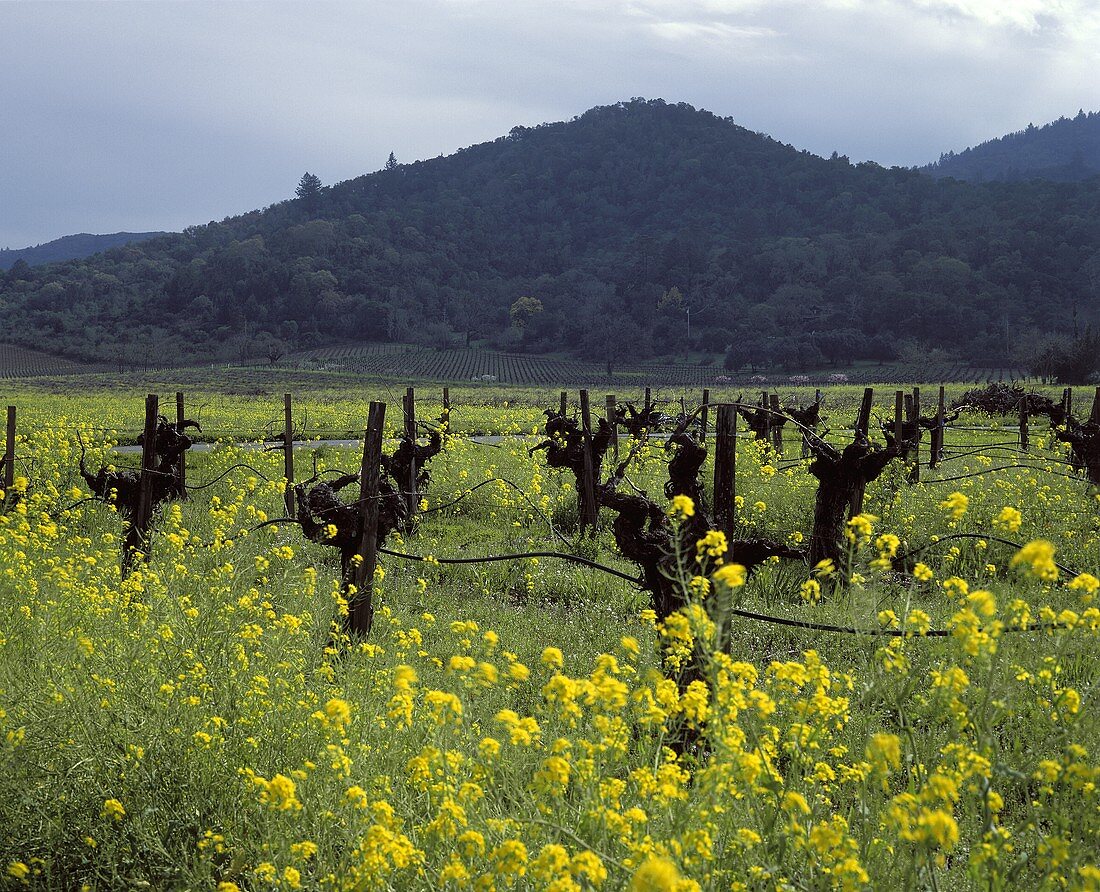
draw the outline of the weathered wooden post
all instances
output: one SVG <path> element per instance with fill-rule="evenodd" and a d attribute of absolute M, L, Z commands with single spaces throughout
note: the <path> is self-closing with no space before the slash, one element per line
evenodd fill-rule
<path fill-rule="evenodd" d="M 16 406 L 7 406 L 6 433 L 3 480 L 4 490 L 6 495 L 10 494 L 14 481 L 16 426 Z"/>
<path fill-rule="evenodd" d="M 777 454 L 781 456 L 783 453 L 783 428 L 782 419 L 778 418 L 781 411 L 780 399 L 777 393 L 772 393 L 769 399 L 769 405 L 771 412 L 768 416 L 772 432 L 772 441 Z"/>
<path fill-rule="evenodd" d="M 1020 445 L 1021 451 L 1029 451 L 1029 426 L 1028 403 L 1026 394 L 1019 402 L 1019 427 Z"/>
<path fill-rule="evenodd" d="M 873 401 L 873 388 L 867 387 L 864 391 L 856 421 L 854 433 L 857 438 L 861 437 L 865 440 L 869 434 L 870 415 Z"/>
<path fill-rule="evenodd" d="M 566 391 L 560 391 L 560 398 L 559 415 L 563 417 L 565 416 L 568 406 L 568 396 Z"/>
<path fill-rule="evenodd" d="M 178 461 L 177 476 L 179 494 L 179 499 L 187 499 L 186 482 L 186 451 L 180 454 Z M 184 392 L 176 392 L 175 396 L 176 400 L 176 422 L 177 430 L 182 433 L 185 419 Z"/>
<path fill-rule="evenodd" d="M 653 409 L 651 387 L 645 387 L 644 394 L 644 416 L 646 420 L 646 427 L 649 428 L 649 416 Z"/>
<path fill-rule="evenodd" d="M 716 427 L 715 461 L 713 483 L 715 519 L 719 530 L 725 533 L 727 540 L 732 540 L 736 522 L 736 445 L 737 411 L 735 405 L 721 404 L 717 406 Z"/>
<path fill-rule="evenodd" d="M 284 393 L 284 435 L 283 440 L 285 488 L 284 493 L 284 501 L 287 517 L 295 517 L 293 437 L 292 398 L 291 393 Z"/>
<path fill-rule="evenodd" d="M 403 483 L 399 481 L 399 485 L 404 485 L 408 528 L 413 529 L 419 502 L 419 495 L 417 489 L 417 478 L 418 470 L 416 465 L 415 450 L 417 435 L 415 413 L 415 401 L 414 388 L 410 386 L 406 390 L 403 403 L 404 435 L 413 449 L 410 461 L 408 478 Z"/>
<path fill-rule="evenodd" d="M 1100 424 L 1100 387 L 1096 387 L 1094 394 L 1094 399 L 1091 408 L 1089 422 L 1095 424 Z"/>
<path fill-rule="evenodd" d="M 709 389 L 704 388 L 702 392 L 702 403 L 700 416 L 701 420 L 701 442 L 705 445 L 707 440 L 708 432 L 708 418 L 710 393 Z"/>
<path fill-rule="evenodd" d="M 1064 414 L 1067 419 L 1072 413 L 1072 406 L 1073 400 L 1072 387 L 1068 387 L 1063 389 L 1063 398 Z"/>
<path fill-rule="evenodd" d="M 855 439 L 866 441 L 868 437 L 871 411 L 873 400 L 873 388 L 865 388 L 855 427 Z M 849 506 L 849 514 L 850 518 L 862 513 L 865 494 L 865 483 L 861 483 L 854 488 Z"/>
<path fill-rule="evenodd" d="M 141 471 L 139 479 L 138 498 L 134 514 L 125 536 L 122 560 L 123 575 L 129 572 L 135 551 L 143 550 L 145 560 L 149 561 L 148 532 L 152 511 L 153 479 L 156 461 L 156 438 L 158 419 L 158 396 L 150 393 L 146 399 L 145 422 L 142 443 Z"/>
<path fill-rule="evenodd" d="M 812 451 L 810 433 L 806 430 L 801 430 L 801 458 L 805 459 L 811 455 Z M 820 412 L 822 404 L 822 392 L 819 388 L 815 389 L 814 404 L 816 408 L 815 418 L 820 420 Z M 813 431 L 816 432 L 817 426 L 817 421 L 815 420 L 812 426 Z"/>
<path fill-rule="evenodd" d="M 580 529 L 582 534 L 586 528 L 596 529 L 598 517 L 598 507 L 596 501 L 595 474 L 592 441 L 592 426 L 588 390 L 580 389 L 580 397 L 583 443 L 583 479 L 582 483 L 579 516 Z"/>
<path fill-rule="evenodd" d="M 379 511 L 379 488 L 386 403 L 371 401 L 369 408 L 361 470 L 359 499 L 360 533 L 356 554 L 361 560 L 353 562 L 350 582 L 355 589 L 350 598 L 347 626 L 349 633 L 363 637 L 369 636 L 373 622 L 373 582 L 377 560 L 377 530 Z"/>
<path fill-rule="evenodd" d="M 449 415 L 451 406 L 450 401 L 449 387 L 444 386 L 442 390 L 442 408 L 444 415 Z"/>
<path fill-rule="evenodd" d="M 159 414 L 158 407 L 158 395 L 149 393 L 146 400 L 146 413 L 143 437 L 141 471 L 139 483 L 139 496 L 135 523 L 144 543 L 151 519 L 153 503 L 153 477 L 156 470 L 156 438 Z"/>
<path fill-rule="evenodd" d="M 619 445 L 617 429 L 617 415 L 616 398 L 614 394 L 608 394 L 606 397 L 606 419 L 611 429 L 611 445 L 613 449 L 616 462 L 619 460 Z"/>
<path fill-rule="evenodd" d="M 904 396 L 904 391 L 898 389 L 895 393 L 895 404 L 893 434 L 899 447 L 903 448 L 905 421 L 904 414 L 905 401 Z"/>
<path fill-rule="evenodd" d="M 919 482 L 920 478 L 920 440 L 919 436 L 914 446 L 913 463 L 910 475 L 911 482 Z M 919 422 L 921 410 L 920 397 L 920 387 L 914 387 L 913 390 L 912 400 L 914 417 L 919 433 Z"/>
<path fill-rule="evenodd" d="M 941 459 L 944 447 L 945 433 L 945 388 L 941 384 L 939 388 L 937 408 L 934 426 L 931 435 L 929 466 L 930 469 L 937 467 Z"/>

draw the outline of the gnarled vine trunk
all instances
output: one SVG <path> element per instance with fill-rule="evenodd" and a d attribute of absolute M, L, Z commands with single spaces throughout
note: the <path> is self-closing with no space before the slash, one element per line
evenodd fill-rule
<path fill-rule="evenodd" d="M 813 530 L 810 539 L 810 564 L 815 565 L 823 559 L 831 559 L 839 565 L 843 552 L 844 530 L 851 506 L 857 495 L 861 496 L 866 485 L 877 478 L 891 461 L 902 454 L 898 444 L 879 450 L 860 437 L 840 451 L 817 438 L 813 445 L 815 457 L 809 468 L 810 473 L 820 481 L 815 499 Z"/>

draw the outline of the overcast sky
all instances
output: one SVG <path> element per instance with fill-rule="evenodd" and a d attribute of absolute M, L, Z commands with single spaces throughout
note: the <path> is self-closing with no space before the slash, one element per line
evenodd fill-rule
<path fill-rule="evenodd" d="M 378 169 L 392 150 L 402 162 L 431 157 L 504 134 L 514 126 L 571 118 L 590 107 L 639 96 L 689 102 L 800 148 L 892 165 L 919 164 L 1003 133 L 1100 107 L 1100 3 L 1095 0 L 383 0 L 352 3 L 222 2 L 61 3 L 0 2 L 0 247 L 24 247 L 75 232 L 174 230 L 288 199 L 306 169 L 328 184 Z"/>

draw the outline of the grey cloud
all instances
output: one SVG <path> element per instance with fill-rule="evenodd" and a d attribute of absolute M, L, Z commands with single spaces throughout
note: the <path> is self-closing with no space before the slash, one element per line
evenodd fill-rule
<path fill-rule="evenodd" d="M 693 103 L 802 148 L 892 164 L 915 164 L 1025 125 L 1100 106 L 1097 14 L 1082 0 L 661 0 L 390 0 L 358 3 L 0 3 L 0 103 L 6 119 L 0 142 L 0 247 L 34 243 L 77 231 L 178 228 L 269 204 L 292 195 L 298 177 L 307 169 L 331 183 L 379 168 L 391 150 L 403 161 L 431 157 L 506 133 L 514 125 L 569 118 L 591 106 L 643 95 Z"/>

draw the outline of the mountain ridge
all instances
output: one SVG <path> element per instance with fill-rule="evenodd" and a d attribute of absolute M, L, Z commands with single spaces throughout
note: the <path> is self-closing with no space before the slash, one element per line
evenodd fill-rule
<path fill-rule="evenodd" d="M 0 284 L 11 339 L 26 338 L 84 360 L 154 352 L 159 363 L 278 354 L 350 339 L 442 345 L 477 340 L 508 351 L 543 352 L 562 349 L 608 362 L 690 350 L 727 353 L 730 364 L 770 361 L 792 366 L 857 358 L 880 359 L 929 346 L 981 358 L 1009 356 L 1018 331 L 1040 337 L 1094 321 L 1093 285 L 1100 282 L 1100 189 L 1087 183 L 969 184 L 905 169 L 817 157 L 687 104 L 641 99 L 592 109 L 569 121 L 524 128 L 446 156 L 364 175 L 265 208 L 77 261 L 7 275 Z"/>
<path fill-rule="evenodd" d="M 1024 129 L 991 139 L 957 153 L 943 153 L 938 161 L 920 168 L 922 172 L 938 177 L 952 177 L 973 182 L 1001 181 L 1006 182 L 1040 179 L 1064 182 L 1077 182 L 1100 174 L 1100 112 L 1085 113 L 1082 109 L 1073 119 L 1062 117 L 1038 128 L 1031 123 Z"/>
<path fill-rule="evenodd" d="M 76 233 L 64 236 L 34 246 L 17 249 L 0 249 L 0 272 L 9 270 L 21 259 L 31 267 L 61 261 L 79 259 L 116 247 L 137 243 L 168 234 L 162 231 L 146 232 L 132 232 L 125 231 L 109 234 Z"/>

